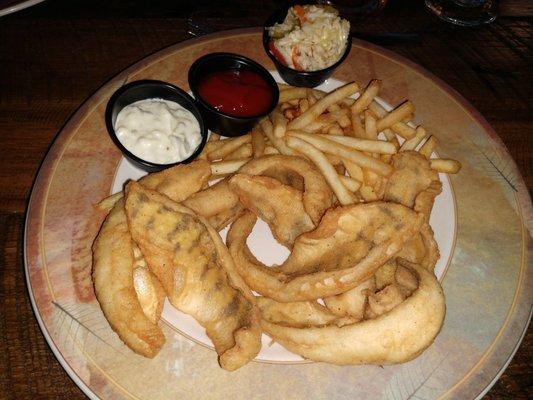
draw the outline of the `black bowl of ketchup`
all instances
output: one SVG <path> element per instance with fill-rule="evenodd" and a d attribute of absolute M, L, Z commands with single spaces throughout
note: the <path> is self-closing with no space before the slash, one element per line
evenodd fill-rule
<path fill-rule="evenodd" d="M 188 78 L 190 88 L 198 103 L 199 109 L 208 128 L 212 131 L 222 135 L 231 137 L 243 135 L 251 130 L 258 120 L 266 116 L 276 107 L 279 97 L 279 89 L 274 79 L 266 69 L 254 61 L 241 55 L 229 53 L 211 53 L 196 60 L 189 70 Z"/>

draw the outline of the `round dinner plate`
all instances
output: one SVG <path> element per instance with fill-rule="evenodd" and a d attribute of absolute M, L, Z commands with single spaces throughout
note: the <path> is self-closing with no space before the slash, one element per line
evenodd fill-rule
<path fill-rule="evenodd" d="M 274 69 L 262 48 L 260 29 L 245 29 L 215 34 L 177 44 L 138 62 L 101 88 L 73 116 L 57 137 L 42 165 L 34 186 L 28 208 L 25 233 L 25 267 L 30 296 L 38 321 L 51 348 L 64 368 L 89 397 L 107 399 L 173 399 L 177 398 L 288 399 L 322 398 L 343 399 L 363 398 L 390 399 L 479 398 L 494 383 L 514 354 L 528 325 L 532 303 L 531 245 L 532 209 L 529 195 L 512 159 L 495 133 L 479 113 L 452 89 L 420 67 L 388 51 L 361 41 L 354 41 L 350 55 L 324 87 L 331 88 L 351 80 L 364 84 L 374 77 L 383 80 L 381 96 L 385 102 L 396 105 L 409 98 L 416 106 L 416 122 L 423 122 L 427 130 L 439 138 L 438 156 L 460 160 L 464 168 L 456 176 L 441 176 L 445 189 L 436 203 L 432 222 L 442 254 L 437 270 L 446 295 L 447 312 L 443 328 L 433 344 L 416 360 L 397 366 L 337 366 L 306 361 L 265 341 L 259 358 L 232 373 L 220 369 L 216 361 L 216 354 L 194 322 L 166 305 L 162 325 L 167 341 L 160 353 L 152 360 L 135 354 L 122 343 L 108 325 L 95 298 L 91 278 L 91 246 L 104 217 L 93 205 L 120 187 L 126 178 L 136 178 L 140 173 L 124 160 L 106 133 L 104 112 L 107 101 L 114 91 L 127 82 L 142 79 L 159 79 L 188 89 L 186 72 L 194 60 L 207 53 L 221 51 L 240 53 Z M 259 248 L 270 239 L 266 227 L 258 225 L 250 246 Z M 264 254 L 283 254 L 278 250 Z"/>

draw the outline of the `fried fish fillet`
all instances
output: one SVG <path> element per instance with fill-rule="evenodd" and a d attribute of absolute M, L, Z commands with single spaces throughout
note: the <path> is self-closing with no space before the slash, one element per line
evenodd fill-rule
<path fill-rule="evenodd" d="M 164 194 L 176 202 L 180 202 L 195 193 L 199 191 L 206 185 L 211 174 L 210 164 L 205 160 L 199 159 L 189 164 L 181 164 L 155 173 L 151 173 L 141 178 L 139 182 L 149 189 L 157 191 Z M 104 199 L 97 205 L 100 210 L 109 211 L 114 205 L 119 200 L 123 197 L 123 192 L 118 192 Z"/>
<path fill-rule="evenodd" d="M 213 185 L 192 195 L 181 203 L 198 214 L 206 218 L 211 225 L 215 230 L 219 231 L 232 222 L 240 213 L 243 209 L 238 197 L 229 187 L 227 177 Z"/>
<path fill-rule="evenodd" d="M 442 186 L 437 172 L 432 169 L 428 160 L 422 155 L 415 151 L 405 151 L 393 155 L 392 160 L 392 164 L 394 168 L 394 172 L 388 179 L 385 189 L 383 200 L 398 203 L 422 213 L 429 220 L 435 197 L 441 192 Z"/>
<path fill-rule="evenodd" d="M 174 167 L 169 168 L 156 173 L 152 173 L 143 177 L 138 181 L 145 187 L 165 195 L 175 202 L 180 202 L 188 198 L 202 189 L 206 185 L 211 174 L 210 163 L 202 159 L 198 159 L 188 164 L 180 164 Z"/>
<path fill-rule="evenodd" d="M 113 329 L 127 346 L 139 354 L 151 358 L 155 356 L 163 345 L 165 340 L 162 330 L 156 325 L 160 312 L 157 302 L 159 298 L 162 305 L 162 298 L 156 296 L 150 303 L 155 305 L 156 310 L 148 311 L 148 317 L 144 311 L 137 294 L 134 283 L 134 265 L 135 261 L 132 240 L 128 228 L 124 207 L 124 202 L 121 198 L 114 206 L 104 222 L 98 235 L 93 245 L 93 269 L 92 274 L 96 296 L 104 314 Z M 148 288 L 140 291 L 146 295 L 154 292 Z M 140 277 L 142 281 L 146 283 L 146 277 Z M 137 280 L 139 288 L 139 278 Z"/>
<path fill-rule="evenodd" d="M 329 210 L 325 215 L 319 226 L 315 230 L 302 235 L 297 239 L 292 252 L 286 261 L 280 266 L 280 270 L 287 274 L 298 274 L 347 268 L 356 264 L 374 248 L 389 241 L 397 243 L 398 252 L 411 237 L 419 231 L 422 224 L 422 217 L 406 207 L 394 203 L 375 202 L 364 204 L 357 204 Z"/>
<path fill-rule="evenodd" d="M 293 248 L 291 255 L 283 265 L 278 268 L 268 268 L 255 258 L 245 242 L 256 221 L 256 217 L 250 212 L 246 212 L 233 223 L 227 237 L 227 244 L 240 274 L 252 290 L 280 302 L 290 302 L 311 300 L 340 294 L 355 287 L 373 275 L 378 268 L 400 251 L 410 237 L 418 232 L 423 222 L 423 216 L 399 204 L 375 202 L 341 207 L 328 211 L 317 228 L 298 237 Z M 285 266 L 291 266 L 292 273 L 285 272 Z"/>
<path fill-rule="evenodd" d="M 432 272 L 440 256 L 439 248 L 434 238 L 433 230 L 427 222 L 422 225 L 419 233 L 413 236 L 413 237 L 398 254 L 397 256 L 419 265 L 420 265 Z"/>
<path fill-rule="evenodd" d="M 301 234 L 314 229 L 315 225 L 305 210 L 302 199 L 303 195 L 301 191 L 281 183 L 277 180 L 266 176 L 255 176 L 244 174 L 236 174 L 229 181 L 230 187 L 239 198 L 244 207 L 258 216 L 268 224 L 276 240 L 291 250 L 296 238 Z"/>
<path fill-rule="evenodd" d="M 290 186 L 303 192 L 302 200 L 305 210 L 315 225 L 319 223 L 325 211 L 333 205 L 333 193 L 320 171 L 311 163 L 305 159 L 298 157 L 282 155 L 269 155 L 253 159 L 242 166 L 238 173 L 267 176 L 277 180 L 283 184 Z"/>
<path fill-rule="evenodd" d="M 445 302 L 443 292 L 435 276 L 424 268 L 401 260 L 401 265 L 407 268 L 416 277 L 418 285 L 411 295 L 391 309 L 372 319 L 342 326 L 332 324 L 324 326 L 291 327 L 282 325 L 265 317 L 262 321 L 263 330 L 271 337 L 289 350 L 308 359 L 341 365 L 352 364 L 394 364 L 408 361 L 418 356 L 431 344 L 441 328 L 445 314 Z"/>
<path fill-rule="evenodd" d="M 257 303 L 261 313 L 262 319 L 281 325 L 293 327 L 299 327 L 318 326 L 331 324 L 335 324 L 339 326 L 355 322 L 355 318 L 340 318 L 326 308 L 315 301 L 310 301 L 283 303 L 277 302 L 266 297 L 257 297 Z"/>
<path fill-rule="evenodd" d="M 228 370 L 235 370 L 254 358 L 260 349 L 261 343 L 260 315 L 250 291 L 236 272 L 231 257 L 219 236 L 204 218 L 196 215 L 187 208 L 154 191 L 149 190 L 135 182 L 130 182 L 125 189 L 126 199 L 125 208 L 132 237 L 141 250 L 149 267 L 161 282 L 172 305 L 179 310 L 192 316 L 206 329 L 206 333 L 212 341 L 218 354 L 221 367 Z"/>

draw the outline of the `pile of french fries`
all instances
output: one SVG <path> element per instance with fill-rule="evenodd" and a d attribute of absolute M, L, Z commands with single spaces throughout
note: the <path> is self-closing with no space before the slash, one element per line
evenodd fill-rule
<path fill-rule="evenodd" d="M 387 178 L 394 172 L 391 163 L 392 155 L 403 151 L 416 150 L 430 161 L 431 168 L 442 173 L 457 173 L 462 166 L 458 161 L 450 159 L 430 158 L 438 142 L 437 138 L 429 133 L 421 126 L 416 126 L 411 122 L 415 109 L 411 101 L 407 100 L 389 112 L 375 100 L 382 86 L 381 80 L 373 79 L 361 92 L 357 83 L 351 82 L 328 93 L 319 90 L 279 84 L 280 93 L 278 105 L 270 115 L 261 120 L 253 130 L 244 136 L 222 140 L 219 135 L 212 134 L 200 157 L 210 160 L 213 178 L 219 178 L 235 172 L 250 159 L 270 154 L 281 154 L 305 157 L 317 166 L 342 205 L 379 200 L 383 195 Z"/>

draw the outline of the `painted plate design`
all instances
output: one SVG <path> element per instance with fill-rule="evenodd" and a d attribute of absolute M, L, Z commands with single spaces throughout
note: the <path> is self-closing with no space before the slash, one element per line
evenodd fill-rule
<path fill-rule="evenodd" d="M 107 135 L 104 119 L 105 106 L 112 93 L 123 84 L 140 79 L 159 79 L 188 89 L 186 72 L 194 60 L 204 54 L 216 51 L 236 52 L 254 59 L 273 71 L 272 64 L 262 50 L 260 31 L 247 29 L 221 33 L 184 42 L 161 51 L 137 63 L 104 86 L 79 109 L 59 134 L 45 159 L 35 183 L 27 213 L 25 240 L 26 273 L 32 303 L 40 325 L 53 351 L 65 369 L 90 398 L 110 399 L 231 398 L 237 399 L 310 398 L 434 399 L 443 397 L 479 398 L 499 376 L 516 350 L 529 321 L 532 303 L 531 248 L 531 200 L 513 161 L 488 123 L 451 88 L 418 66 L 390 52 L 361 41 L 355 41 L 348 59 L 325 85 L 328 90 L 352 79 L 364 84 L 373 78 L 383 79 L 382 99 L 386 104 L 398 104 L 408 98 L 415 103 L 417 120 L 439 138 L 439 157 L 459 159 L 464 167 L 457 176 L 441 176 L 445 189 L 437 199 L 431 220 L 442 255 L 436 270 L 446 293 L 447 313 L 443 329 L 432 346 L 417 359 L 398 366 L 358 366 L 344 367 L 308 362 L 278 346 L 268 346 L 268 338 L 264 338 L 264 348 L 255 361 L 232 373 L 220 369 L 209 342 L 195 321 L 166 305 L 163 315 L 166 345 L 152 361 L 136 355 L 121 342 L 105 320 L 94 295 L 91 279 L 91 246 L 104 216 L 92 205 L 119 188 L 126 179 L 139 177 L 141 173 L 124 160 Z M 287 250 L 275 245 L 266 225 L 258 223 L 248 243 L 264 262 L 281 262 Z"/>

